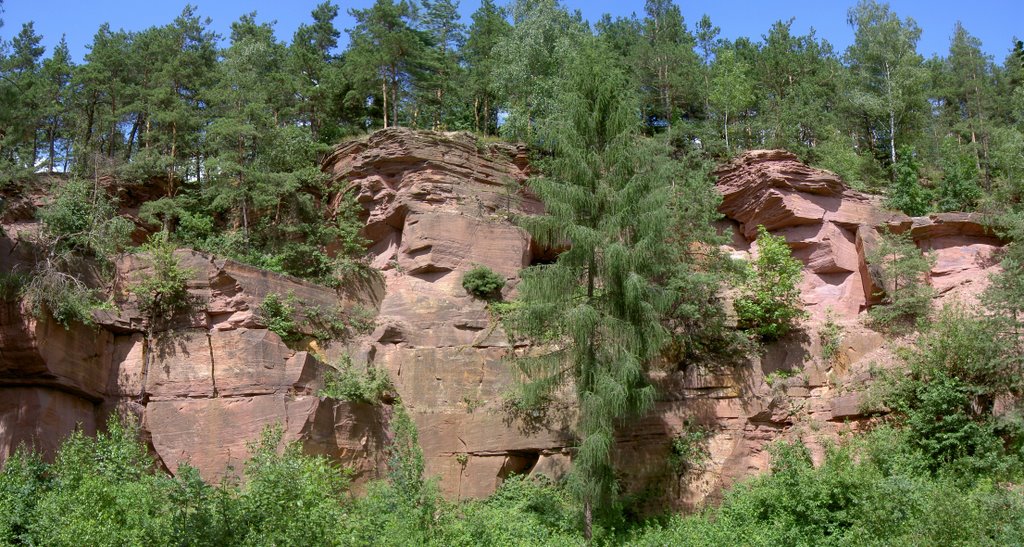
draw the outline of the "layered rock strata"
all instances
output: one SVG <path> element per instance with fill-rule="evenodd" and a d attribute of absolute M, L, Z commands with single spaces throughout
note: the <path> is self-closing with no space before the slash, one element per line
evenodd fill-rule
<path fill-rule="evenodd" d="M 354 296 L 184 250 L 178 252 L 181 263 L 195 271 L 189 289 L 199 304 L 160 332 L 152 332 L 128 302 L 120 314 L 98 317 L 98 328 L 64 327 L 34 317 L 17 302 L 5 302 L 0 309 L 0 460 L 23 442 L 52 453 L 61 438 L 76 428 L 95 432 L 112 408 L 137 414 L 158 461 L 171 471 L 187 461 L 213 480 L 245 461 L 246 445 L 267 425 L 280 424 L 287 439 L 300 441 L 307 451 L 329 455 L 368 478 L 381 475 L 389 408 L 340 402 L 317 397 L 324 364 L 342 354 L 387 370 L 417 426 L 429 476 L 438 477 L 443 493 L 453 498 L 486 497 L 511 473 L 565 475 L 573 448 L 571 404 L 541 415 L 512 412 L 504 399 L 514 380 L 508 357 L 518 350 L 482 301 L 468 295 L 461 285 L 462 274 L 481 264 L 505 277 L 504 299 L 513 298 L 520 269 L 552 260 L 557 250 L 541 248 L 510 220 L 516 215 L 543 211 L 524 183 L 530 173 L 525 148 L 481 142 L 471 136 L 390 129 L 336 147 L 324 168 L 345 191 L 325 198 L 335 208 L 354 195 L 364 209 L 373 265 L 381 271 L 380 284 L 363 288 Z M 768 467 L 768 445 L 781 438 L 806 441 L 816 458 L 843 431 L 863 427 L 862 395 L 873 365 L 893 364 L 892 342 L 862 325 L 862 312 L 877 298 L 877 273 L 867 261 L 881 228 L 909 232 L 920 247 L 937 258 L 928 280 L 941 295 L 936 304 L 977 295 L 992 269 L 1000 243 L 971 215 L 947 214 L 913 219 L 884 210 L 877 199 L 848 189 L 835 175 L 800 164 L 793 155 L 780 151 L 756 151 L 744 154 L 718 172 L 725 229 L 734 231 L 729 253 L 742 260 L 757 254 L 757 225 L 784 236 L 805 266 L 802 296 L 811 318 L 798 334 L 766 348 L 762 355 L 723 363 L 671 363 L 651 376 L 660 391 L 654 411 L 621 431 L 615 449 L 626 491 L 659 507 L 693 507 L 718 494 L 725 486 Z M 268 293 L 293 294 L 304 303 L 332 308 L 355 301 L 379 309 L 374 332 L 348 344 L 296 351 L 267 329 L 253 311 Z M 672 441 L 693 430 L 705 431 L 706 461 L 684 468 L 671 466 Z M 23 259 L 10 228 L 0 240 L 0 271 L 10 271 Z M 834 351 L 823 350 L 821 328 L 830 309 L 841 331 Z M 130 257 L 119 265 L 122 283 L 145 270 L 146 262 Z M 30 225 L 31 214 L 5 220 Z"/>
<path fill-rule="evenodd" d="M 309 305 L 337 306 L 340 297 L 332 290 L 228 261 L 217 260 L 186 250 L 176 252 L 180 264 L 194 272 L 188 289 L 196 305 L 154 331 L 127 300 L 117 314 L 99 313 L 94 327 L 74 323 L 66 328 L 46 316 L 38 318 L 19 301 L 5 301 L 0 310 L 0 462 L 23 444 L 51 456 L 61 440 L 76 428 L 90 434 L 103 426 L 111 410 L 135 415 L 158 463 L 172 473 L 182 464 L 194 465 L 208 480 L 219 480 L 227 471 L 239 472 L 248 455 L 247 445 L 258 439 L 265 427 L 281 427 L 285 442 L 298 441 L 310 452 L 328 455 L 355 469 L 360 480 L 375 477 L 383 460 L 389 410 L 385 407 L 337 401 L 318 397 L 326 366 L 308 352 L 289 349 L 275 332 L 269 331 L 255 312 L 267 294 L 293 295 Z M 118 263 L 119 283 L 126 284 L 146 273 L 146 262 L 130 255 Z M 3 271 L 20 266 L 8 260 Z"/>

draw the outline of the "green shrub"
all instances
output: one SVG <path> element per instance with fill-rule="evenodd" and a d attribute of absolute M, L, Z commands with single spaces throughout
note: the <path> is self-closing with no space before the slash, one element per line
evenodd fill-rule
<path fill-rule="evenodd" d="M 467 272 L 462 279 L 462 285 L 466 291 L 475 297 L 486 300 L 495 298 L 498 295 L 505 284 L 505 279 L 495 272 L 486 266 L 480 265 Z"/>
<path fill-rule="evenodd" d="M 947 307 L 941 312 L 932 328 L 921 335 L 915 346 L 901 355 L 911 373 L 890 379 L 891 387 L 883 402 L 893 411 L 893 418 L 906 429 L 909 443 L 928 457 L 931 470 L 954 466 L 957 474 L 995 473 L 1021 464 L 1018 451 L 1024 440 L 1024 429 L 1012 413 L 997 412 L 997 402 L 1019 397 L 1024 391 L 1024 372 L 1013 336 L 1008 336 L 1001 323 L 989 317 L 973 314 L 961 308 Z"/>
<path fill-rule="evenodd" d="M 335 367 L 327 372 L 324 379 L 324 387 L 319 391 L 319 396 L 354 402 L 360 402 L 374 404 L 381 402 L 388 394 L 395 392 L 387 372 L 371 365 L 364 367 L 357 367 L 352 363 L 351 358 L 345 355 Z"/>
<path fill-rule="evenodd" d="M 710 457 L 708 446 L 711 436 L 710 430 L 693 423 L 688 422 L 680 433 L 672 439 L 669 458 L 669 462 L 673 470 L 680 473 L 703 467 Z"/>
<path fill-rule="evenodd" d="M 942 147 L 942 160 L 943 176 L 936 189 L 936 195 L 939 209 L 943 211 L 973 211 L 982 195 L 982 191 L 978 184 L 979 175 L 975 155 L 971 152 L 960 148 L 955 139 L 947 138 Z"/>
<path fill-rule="evenodd" d="M 93 309 L 104 307 L 104 296 L 98 287 L 108 280 L 113 269 L 110 259 L 129 245 L 133 224 L 125 218 L 118 216 L 115 204 L 102 188 L 84 181 L 73 179 L 53 187 L 51 200 L 37 211 L 42 229 L 33 237 L 32 242 L 37 254 L 24 294 L 36 315 L 40 316 L 47 311 L 60 323 L 66 327 L 73 321 L 91 324 Z"/>
<path fill-rule="evenodd" d="M 42 224 L 42 234 L 48 248 L 57 253 L 72 252 L 104 260 L 122 251 L 130 242 L 130 235 L 135 226 L 128 219 L 118 216 L 116 205 L 102 188 L 97 188 L 94 183 L 73 179 L 53 187 L 51 200 L 36 212 Z"/>
<path fill-rule="evenodd" d="M 338 307 L 326 307 L 318 305 L 303 306 L 294 295 L 290 293 L 283 297 L 276 293 L 269 293 L 258 308 L 258 314 L 268 329 L 276 333 L 286 342 L 297 342 L 307 335 L 321 343 L 326 343 L 337 340 L 348 341 L 357 335 L 371 333 L 375 326 L 374 310 L 355 305 L 347 312 Z"/>
<path fill-rule="evenodd" d="M 831 309 L 826 311 L 826 319 L 824 323 L 821 327 L 818 334 L 822 352 L 822 357 L 827 364 L 834 363 L 839 356 L 843 335 L 843 329 L 836 321 Z"/>
<path fill-rule="evenodd" d="M 129 289 L 138 299 L 140 309 L 153 324 L 168 321 L 177 313 L 188 309 L 192 303 L 186 284 L 194 274 L 193 270 L 181 267 L 174 253 L 175 247 L 170 241 L 167 232 L 162 231 L 150 236 L 149 241 L 140 248 L 152 266 L 152 272 L 141 276 Z"/>
<path fill-rule="evenodd" d="M 901 211 L 910 216 L 921 216 L 928 213 L 931 199 L 927 190 L 921 186 L 919 179 L 920 164 L 915 157 L 915 153 L 913 149 L 906 147 L 901 147 L 898 162 L 893 166 L 894 180 L 888 192 L 888 196 L 884 206 Z"/>
<path fill-rule="evenodd" d="M 883 291 L 881 305 L 874 306 L 868 311 L 872 320 L 880 328 L 898 332 L 906 330 L 928 314 L 934 292 L 925 281 L 925 277 L 934 263 L 934 259 L 923 254 L 914 243 L 909 232 L 895 234 L 887 230 L 881 236 L 878 247 L 867 256 L 869 264 L 877 266 L 880 272 Z"/>
<path fill-rule="evenodd" d="M 258 314 L 262 321 L 266 324 L 268 329 L 276 333 L 286 342 L 294 342 L 302 338 L 296 318 L 296 309 L 297 301 L 293 294 L 283 297 L 276 293 L 269 293 L 258 307 Z"/>
<path fill-rule="evenodd" d="M 801 279 L 802 263 L 793 257 L 784 237 L 771 235 L 763 226 L 758 226 L 758 255 L 752 266 L 747 272 L 735 305 L 740 328 L 751 331 L 766 341 L 775 340 L 788 333 L 793 327 L 795 320 L 804 315 L 800 308 L 800 293 L 797 285 Z"/>
<path fill-rule="evenodd" d="M 0 272 L 0 301 L 14 301 L 21 297 L 25 288 L 29 281 L 28 276 L 18 271 L 11 271 L 9 272 Z"/>

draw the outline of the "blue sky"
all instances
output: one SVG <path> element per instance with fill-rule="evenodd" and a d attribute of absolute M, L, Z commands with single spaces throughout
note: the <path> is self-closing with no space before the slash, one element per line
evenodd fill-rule
<path fill-rule="evenodd" d="M 108 21 L 114 29 L 138 30 L 171 22 L 185 4 L 185 0 L 5 0 L 1 36 L 6 39 L 17 33 L 24 22 L 34 19 L 37 32 L 44 35 L 47 55 L 62 33 L 66 35 L 74 57 L 80 61 L 98 26 Z M 695 1 L 677 0 L 690 27 L 706 12 L 727 38 L 743 36 L 760 39 L 774 21 L 795 17 L 794 30 L 801 35 L 812 27 L 841 52 L 853 39 L 852 31 L 846 23 L 846 11 L 856 0 L 775 0 L 771 1 L 741 0 Z M 1024 37 L 1024 0 L 893 0 L 889 3 L 901 17 L 912 16 L 923 30 L 919 51 L 926 57 L 947 51 L 953 27 L 957 20 L 962 21 L 968 31 L 982 40 L 984 50 L 1000 63 L 1005 59 L 1014 36 Z M 227 36 L 230 23 L 244 13 L 257 10 L 260 20 L 276 20 L 278 37 L 288 41 L 298 24 L 310 20 L 309 13 L 320 0 L 282 0 L 230 1 L 192 0 L 199 8 L 199 14 L 212 18 L 215 31 Z M 595 21 L 605 12 L 614 15 L 643 14 L 643 1 L 585 0 L 562 0 L 571 9 L 579 9 L 588 20 Z M 335 1 L 342 9 L 335 25 L 342 29 L 350 28 L 354 23 L 347 13 L 348 8 L 365 8 L 374 0 Z M 460 10 L 467 22 L 471 13 L 479 6 L 479 0 L 463 0 Z"/>

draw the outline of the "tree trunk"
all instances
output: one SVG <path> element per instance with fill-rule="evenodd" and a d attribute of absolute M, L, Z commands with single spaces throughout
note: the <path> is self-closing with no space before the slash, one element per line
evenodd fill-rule
<path fill-rule="evenodd" d="M 589 499 L 584 502 L 584 528 L 583 533 L 585 541 L 590 544 L 592 537 L 592 507 Z"/>
<path fill-rule="evenodd" d="M 383 126 L 385 129 L 389 127 L 388 122 L 388 99 L 387 80 L 383 78 L 382 83 L 382 88 L 383 110 L 382 108 L 383 116 Z"/>
<path fill-rule="evenodd" d="M 895 141 L 896 132 L 895 112 L 890 108 L 889 115 L 890 137 L 890 149 L 891 161 L 894 166 L 897 160 L 896 154 Z"/>
<path fill-rule="evenodd" d="M 724 131 L 725 141 L 727 148 L 727 152 L 731 151 L 729 139 L 729 135 L 728 126 L 729 125 L 728 118 L 728 111 L 726 111 L 724 117 Z"/>
<path fill-rule="evenodd" d="M 129 161 L 132 153 L 133 144 L 136 139 L 137 134 L 140 126 L 142 114 L 141 113 L 136 116 L 136 119 L 132 127 L 127 143 L 127 148 L 125 157 L 125 161 Z"/>
<path fill-rule="evenodd" d="M 479 96 L 474 96 L 474 124 L 475 130 L 478 134 L 480 131 L 480 103 Z"/>
<path fill-rule="evenodd" d="M 55 141 L 56 129 L 51 125 L 48 131 L 48 172 L 52 174 L 54 170 L 55 158 Z"/>

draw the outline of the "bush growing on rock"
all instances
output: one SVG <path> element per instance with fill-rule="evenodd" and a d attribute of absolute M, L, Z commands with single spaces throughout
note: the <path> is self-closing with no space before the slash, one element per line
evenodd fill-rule
<path fill-rule="evenodd" d="M 117 215 L 117 208 L 103 189 L 84 181 L 73 179 L 54 187 L 52 200 L 37 211 L 43 228 L 31 239 L 37 255 L 24 294 L 38 317 L 46 311 L 66 328 L 73 321 L 92 324 L 92 310 L 104 306 L 102 291 L 97 287 L 109 278 L 112 271 L 110 259 L 128 245 L 133 227 L 130 221 Z"/>
<path fill-rule="evenodd" d="M 935 260 L 923 254 L 913 242 L 908 231 L 897 235 L 887 231 L 882 234 L 878 247 L 868 255 L 868 263 L 879 266 L 883 289 L 881 305 L 872 307 L 869 312 L 873 322 L 881 328 L 899 332 L 913 326 L 917 320 L 924 318 L 929 311 L 934 291 L 924 280 Z"/>
<path fill-rule="evenodd" d="M 765 341 L 776 340 L 790 331 L 796 319 L 802 316 L 800 305 L 800 293 L 797 285 L 801 279 L 802 263 L 793 257 L 785 239 L 771 234 L 762 226 L 758 226 L 758 257 L 747 272 L 741 288 L 741 293 L 735 304 L 740 328 L 751 331 Z"/>
<path fill-rule="evenodd" d="M 138 299 L 140 308 L 151 323 L 167 321 L 176 313 L 187 309 L 191 304 L 187 283 L 194 273 L 191 269 L 181 267 L 174 253 L 176 247 L 170 242 L 168 232 L 162 231 L 151 236 L 146 244 L 140 249 L 147 257 L 152 266 L 152 273 L 140 277 L 129 289 Z"/>
<path fill-rule="evenodd" d="M 324 386 L 320 391 L 319 396 L 354 402 L 375 404 L 381 402 L 390 393 L 395 391 L 387 372 L 371 365 L 361 368 L 356 367 L 349 356 L 345 355 L 335 367 L 327 372 L 324 379 Z"/>
<path fill-rule="evenodd" d="M 462 279 L 462 285 L 467 292 L 477 298 L 488 300 L 496 297 L 505 284 L 505 279 L 489 268 L 482 265 L 480 265 L 465 273 Z"/>

